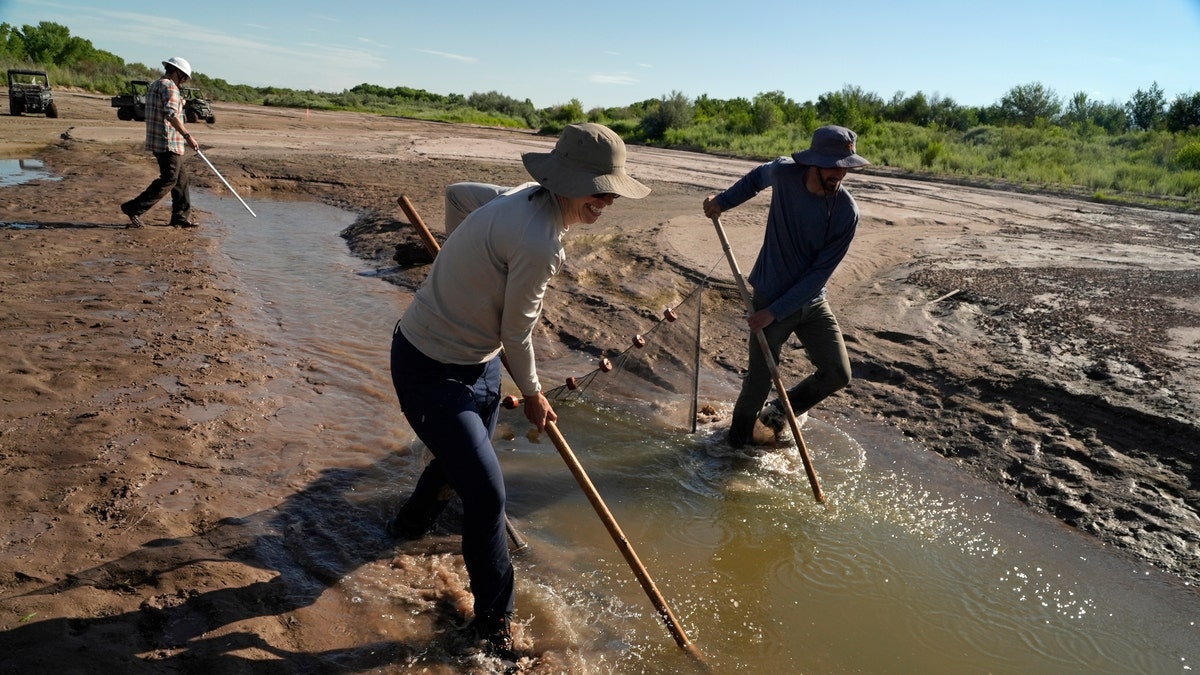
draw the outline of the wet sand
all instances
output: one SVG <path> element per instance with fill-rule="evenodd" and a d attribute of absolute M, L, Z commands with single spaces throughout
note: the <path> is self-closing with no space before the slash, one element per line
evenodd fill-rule
<path fill-rule="evenodd" d="M 242 555 L 246 513 L 272 513 L 287 501 L 354 477 L 296 473 L 286 486 L 295 492 L 225 490 L 220 476 L 255 470 L 245 438 L 269 439 L 280 388 L 314 386 L 303 370 L 262 359 L 275 338 L 260 322 L 209 232 L 168 229 L 165 205 L 150 212 L 145 229 L 128 230 L 117 206 L 151 181 L 154 162 L 141 151 L 141 125 L 117 120 L 105 97 L 56 91 L 60 119 L 0 116 L 0 157 L 42 159 L 61 179 L 0 188 L 0 221 L 41 227 L 4 230 L 0 370 L 0 525 L 8 535 L 0 552 L 0 647 L 13 657 L 2 668 L 79 668 L 81 658 L 153 671 L 158 653 L 162 672 L 180 668 L 173 646 L 180 637 L 223 625 L 223 645 L 192 644 L 189 659 L 229 653 L 229 641 L 243 641 L 245 658 L 224 663 L 227 673 L 288 654 L 331 654 L 342 647 L 338 636 L 295 627 L 308 611 L 262 564 Z M 971 473 L 1073 526 L 1190 581 L 1200 579 L 1197 346 L 1200 335 L 1200 217 L 1101 205 L 1060 197 L 987 190 L 869 173 L 847 179 L 865 217 L 859 238 L 831 285 L 831 301 L 847 336 L 857 379 L 812 414 L 822 419 L 846 416 L 889 424 Z M 431 226 L 442 221 L 441 189 L 457 180 L 521 183 L 520 152 L 552 144 L 532 134 L 335 113 L 218 105 L 218 125 L 192 125 L 205 153 L 246 199 L 313 199 L 363 214 L 346 236 L 353 253 L 382 268 L 419 257 L 419 242 L 395 201 L 406 194 Z M 728 279 L 712 227 L 698 212 L 702 197 L 739 177 L 752 163 L 634 147 L 630 168 L 655 190 L 647 200 L 621 202 L 594 225 L 571 233 L 566 270 L 554 280 L 537 340 L 547 358 L 572 351 L 594 356 L 628 342 L 628 332 L 682 295 L 710 268 L 725 276 L 720 300 L 707 305 L 702 346 L 705 365 L 736 379 L 746 351 L 739 297 Z M 724 218 L 743 270 L 751 266 L 767 200 L 763 196 Z M 454 541 L 396 554 L 401 569 L 456 568 Z M 462 576 L 436 575 L 440 582 L 411 592 L 430 601 L 463 605 Z M 431 611 L 412 622 L 412 645 L 436 641 L 443 614 Z M 189 161 L 195 187 L 222 191 L 219 181 L 195 157 Z M 405 292 L 423 279 L 425 267 L 413 263 L 391 279 Z M 803 374 L 803 359 L 792 353 L 781 364 L 788 380 Z M 549 659 L 528 672 L 555 672 L 566 667 Z"/>

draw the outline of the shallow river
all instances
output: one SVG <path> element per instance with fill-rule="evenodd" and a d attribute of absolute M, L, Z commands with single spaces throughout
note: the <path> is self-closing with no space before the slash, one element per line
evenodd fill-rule
<path fill-rule="evenodd" d="M 1200 592 L 1024 507 L 893 432 L 861 423 L 809 421 L 804 434 L 829 503 L 816 504 L 796 452 L 733 453 L 720 442 L 720 430 L 683 431 L 642 421 L 626 409 L 582 401 L 560 405 L 560 427 L 682 626 L 717 672 L 1014 673 L 1181 673 L 1200 667 Z M 261 326 L 280 347 L 272 357 L 304 363 L 316 383 L 311 399 L 279 412 L 280 434 L 319 425 L 319 434 L 297 434 L 292 455 L 273 459 L 302 464 L 311 475 L 367 465 L 372 473 L 355 496 L 381 522 L 414 483 L 423 458 L 392 451 L 413 441 L 399 414 L 386 367 L 390 333 L 408 294 L 371 275 L 369 265 L 350 256 L 337 234 L 354 215 L 315 204 L 254 202 L 255 219 L 234 199 L 197 194 L 197 205 L 223 219 L 204 231 L 219 237 L 239 278 L 261 308 Z M 509 486 L 511 519 L 531 545 L 517 556 L 518 620 L 527 623 L 539 649 L 570 649 L 585 672 L 682 672 L 688 665 L 619 551 L 548 440 L 531 441 L 519 412 L 505 412 L 502 420 L 513 440 L 498 440 Z M 362 644 L 381 639 L 391 622 L 408 620 L 395 607 L 396 581 L 386 563 L 338 568 L 339 582 L 312 592 L 339 595 L 329 618 Z M 731 401 L 734 383 L 706 382 L 707 393 Z M 543 373 L 568 374 L 581 363 L 541 363 Z M 328 502 L 294 500 L 293 508 L 329 508 Z M 311 522 L 341 524 L 347 520 L 325 513 Z M 337 542 L 340 533 L 313 533 Z M 321 448 L 303 448 L 319 435 Z"/>

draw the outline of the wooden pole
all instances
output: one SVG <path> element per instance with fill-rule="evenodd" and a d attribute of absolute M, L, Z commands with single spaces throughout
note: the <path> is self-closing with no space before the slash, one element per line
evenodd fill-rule
<path fill-rule="evenodd" d="M 436 257 L 440 247 L 432 233 L 417 213 L 414 207 L 410 201 L 405 195 L 401 195 L 398 199 L 399 204 L 416 230 L 425 247 L 432 257 Z"/>
<path fill-rule="evenodd" d="M 551 440 L 611 536 L 678 645 L 698 664 L 705 664 L 705 660 L 701 652 L 688 638 L 683 628 L 672 612 L 623 532 L 555 423 L 547 422 L 545 429 Z"/>
<path fill-rule="evenodd" d="M 690 406 L 691 433 L 696 433 L 698 428 L 698 396 L 701 354 L 700 336 L 701 332 L 701 321 L 703 309 L 703 292 L 704 288 L 702 284 L 697 290 L 697 298 L 695 328 L 695 338 L 693 358 L 692 389 L 692 398 Z"/>
<path fill-rule="evenodd" d="M 761 330 L 755 330 L 754 332 L 769 369 L 798 447 L 814 496 L 819 503 L 825 503 L 825 497 L 805 443 L 801 434 L 798 421 L 791 406 L 787 391 L 765 336 Z M 754 314 L 753 300 L 745 280 L 741 273 L 718 215 L 712 219 L 731 269 L 732 274 L 737 284 L 749 314 Z"/>

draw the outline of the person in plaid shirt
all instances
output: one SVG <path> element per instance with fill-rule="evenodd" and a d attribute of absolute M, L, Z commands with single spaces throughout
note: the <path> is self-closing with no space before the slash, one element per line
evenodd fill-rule
<path fill-rule="evenodd" d="M 160 175 L 140 195 L 121 205 L 121 210 L 129 219 L 131 227 L 142 227 L 141 216 L 170 192 L 172 199 L 171 227 L 195 227 L 196 223 L 191 219 L 188 180 L 183 161 L 185 144 L 196 150 L 200 148 L 184 126 L 183 101 L 179 87 L 191 78 L 191 65 L 182 57 L 173 57 L 163 63 L 165 70 L 164 76 L 150 85 L 146 97 L 146 132 L 145 149 L 153 153 L 158 164 Z"/>

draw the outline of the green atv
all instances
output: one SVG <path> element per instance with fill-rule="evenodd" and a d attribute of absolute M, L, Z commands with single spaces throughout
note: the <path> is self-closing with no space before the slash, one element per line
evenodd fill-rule
<path fill-rule="evenodd" d="M 215 124 L 215 117 L 210 103 L 204 96 L 202 91 L 197 88 L 185 87 L 181 91 L 184 103 L 185 122 L 194 123 L 199 120 L 203 120 L 208 124 Z"/>
<path fill-rule="evenodd" d="M 128 84 L 126 92 L 111 98 L 111 106 L 117 109 L 118 119 L 126 121 L 144 121 L 146 117 L 146 96 L 150 83 L 145 80 L 131 80 Z M 192 123 L 203 120 L 209 124 L 215 123 L 215 117 L 210 103 L 203 95 L 202 91 L 196 88 L 185 87 L 181 89 L 185 122 Z"/>
<path fill-rule="evenodd" d="M 47 73 L 41 70 L 9 69 L 7 73 L 9 109 L 11 115 L 18 116 L 24 113 L 43 114 L 48 118 L 58 118 L 58 108 L 53 100 Z"/>
<path fill-rule="evenodd" d="M 146 94 L 150 83 L 145 80 L 130 80 L 126 92 L 111 98 L 111 106 L 117 109 L 117 118 L 124 121 L 145 121 Z"/>

